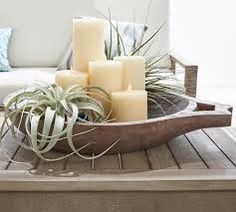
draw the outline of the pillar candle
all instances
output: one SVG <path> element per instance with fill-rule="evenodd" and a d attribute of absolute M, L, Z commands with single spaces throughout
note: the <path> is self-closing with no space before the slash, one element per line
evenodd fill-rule
<path fill-rule="evenodd" d="M 91 86 L 95 86 L 99 87 L 103 89 L 110 94 L 112 92 L 116 91 L 120 91 L 122 88 L 122 65 L 120 62 L 112 61 L 94 61 L 89 63 L 89 85 Z M 110 112 L 111 106 L 111 102 L 106 101 L 106 99 L 102 96 L 93 96 L 97 99 L 102 102 L 103 105 L 106 113 Z"/>
<path fill-rule="evenodd" d="M 88 74 L 86 73 L 75 71 L 70 70 L 66 70 L 64 71 L 57 71 L 55 77 L 55 82 L 56 84 L 64 89 L 66 89 L 74 85 L 79 85 L 84 87 L 88 86 Z"/>
<path fill-rule="evenodd" d="M 92 86 L 96 86 L 100 87 L 104 89 L 108 92 L 119 91 L 122 89 L 122 65 L 120 62 L 112 61 L 92 61 L 94 62 L 89 62 L 89 85 Z"/>
<path fill-rule="evenodd" d="M 73 22 L 73 69 L 77 71 L 81 71 L 86 72 L 88 71 L 88 63 L 89 61 L 98 60 L 105 60 L 105 43 L 104 45 L 105 38 L 104 21 L 99 19 L 91 18 L 86 18 L 82 19 L 74 19 Z"/>
<path fill-rule="evenodd" d="M 147 93 L 146 91 L 136 90 L 126 90 L 128 91 L 112 92 L 112 102 L 113 106 L 112 115 L 112 119 L 115 119 L 116 122 L 124 122 L 135 121 L 146 120 L 148 115 L 147 108 Z"/>
<path fill-rule="evenodd" d="M 123 66 L 123 86 L 122 84 L 123 90 L 127 90 L 128 86 L 131 85 L 133 90 L 145 90 L 145 58 L 140 56 L 122 56 L 118 57 L 115 57 L 114 60 L 122 62 Z"/>

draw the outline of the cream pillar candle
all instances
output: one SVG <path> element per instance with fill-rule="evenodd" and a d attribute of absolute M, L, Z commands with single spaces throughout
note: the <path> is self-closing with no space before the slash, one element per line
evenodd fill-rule
<path fill-rule="evenodd" d="M 133 90 L 145 90 L 145 58 L 140 56 L 121 56 L 119 57 L 115 57 L 113 60 L 122 62 L 123 66 L 123 90 L 126 90 L 130 84 Z"/>
<path fill-rule="evenodd" d="M 55 79 L 55 83 L 64 89 L 66 89 L 74 85 L 78 85 L 83 86 L 83 87 L 88 86 L 88 74 L 86 73 L 75 71 L 70 70 L 66 70 L 64 71 L 60 71 L 56 72 Z"/>
<path fill-rule="evenodd" d="M 122 65 L 120 62 L 112 61 L 92 61 L 94 62 L 89 62 L 89 85 L 92 86 L 96 86 L 100 87 L 104 89 L 108 92 L 119 91 L 122 89 Z"/>
<path fill-rule="evenodd" d="M 105 38 L 104 21 L 99 19 L 91 18 L 85 18 L 81 19 L 74 19 L 73 22 L 73 69 L 77 71 L 81 71 L 86 72 L 88 71 L 88 63 L 89 61 L 98 60 L 105 60 L 105 43 L 104 45 Z"/>
<path fill-rule="evenodd" d="M 125 91 L 117 92 L 112 92 L 112 102 L 113 106 L 112 115 L 111 119 L 115 119 L 116 122 L 126 122 L 133 121 L 146 120 L 147 118 L 148 113 L 147 108 L 147 93 L 146 91 L 136 90 L 129 90 Z"/>
<path fill-rule="evenodd" d="M 122 88 L 122 65 L 120 62 L 112 61 L 92 61 L 94 62 L 89 62 L 89 85 L 92 86 L 96 86 L 100 87 L 109 93 L 113 92 L 114 91 L 120 91 Z M 105 109 L 106 114 L 110 111 L 111 107 L 111 103 L 105 100 L 104 96 L 93 96 L 97 99 L 102 102 L 103 105 Z"/>

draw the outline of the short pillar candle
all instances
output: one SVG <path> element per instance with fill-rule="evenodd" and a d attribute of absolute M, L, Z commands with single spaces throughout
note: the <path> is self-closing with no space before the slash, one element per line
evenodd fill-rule
<path fill-rule="evenodd" d="M 97 86 L 102 88 L 108 92 L 119 91 L 122 89 L 122 64 L 119 62 L 106 60 L 108 61 L 97 61 L 89 62 L 89 85 L 92 86 Z"/>
<path fill-rule="evenodd" d="M 122 88 L 122 65 L 120 62 L 112 61 L 95 61 L 89 63 L 89 85 L 99 87 L 103 89 L 110 94 L 115 91 L 120 91 Z M 106 101 L 102 96 L 93 96 L 97 99 L 102 102 L 103 105 L 105 109 L 105 112 L 108 114 L 111 108 L 111 102 Z"/>
<path fill-rule="evenodd" d="M 119 61 L 122 62 L 123 68 L 123 86 L 122 84 L 123 90 L 127 90 L 128 86 L 131 85 L 133 90 L 145 90 L 145 58 L 141 56 L 121 56 L 113 58 L 115 61 Z"/>
<path fill-rule="evenodd" d="M 147 104 L 147 93 L 146 91 L 136 90 L 128 90 L 126 91 L 116 92 L 112 92 L 112 102 L 113 106 L 112 111 L 112 119 L 114 119 L 116 123 L 117 122 L 126 122 L 135 121 L 146 120 L 148 115 Z"/>
<path fill-rule="evenodd" d="M 87 73 L 79 72 L 71 70 L 63 70 L 65 71 L 60 71 L 56 72 L 55 78 L 55 82 L 56 84 L 64 89 L 66 89 L 74 85 L 78 85 L 84 87 L 88 86 L 88 75 Z"/>

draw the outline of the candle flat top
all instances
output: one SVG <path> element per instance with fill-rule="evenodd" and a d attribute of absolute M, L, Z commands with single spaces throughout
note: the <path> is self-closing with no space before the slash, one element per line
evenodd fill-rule
<path fill-rule="evenodd" d="M 121 65 L 121 62 L 117 61 L 107 60 L 98 60 L 94 61 L 90 61 L 89 64 L 89 65 L 94 66 L 92 65 L 99 66 L 105 66 L 103 65 L 107 66 L 120 65 Z"/>
<path fill-rule="evenodd" d="M 147 93 L 147 92 L 143 90 L 125 90 L 127 91 L 122 91 L 112 92 L 112 95 L 117 96 L 135 96 L 139 95 L 143 96 L 144 94 L 146 97 Z"/>
<path fill-rule="evenodd" d="M 145 57 L 141 56 L 117 56 L 119 57 L 114 57 L 114 59 L 119 61 L 120 60 L 136 60 L 134 61 L 139 60 L 145 60 Z"/>
<path fill-rule="evenodd" d="M 80 24 L 86 23 L 84 24 L 91 23 L 103 23 L 104 25 L 104 20 L 92 17 L 88 17 L 90 18 L 75 18 L 73 19 L 73 23 L 82 23 Z"/>

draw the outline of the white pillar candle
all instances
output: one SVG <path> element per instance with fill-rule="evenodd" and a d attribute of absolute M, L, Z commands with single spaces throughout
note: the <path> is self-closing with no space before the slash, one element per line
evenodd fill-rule
<path fill-rule="evenodd" d="M 88 85 L 88 74 L 83 72 L 74 71 L 70 70 L 67 70 L 63 71 L 57 71 L 55 77 L 55 82 L 56 84 L 64 89 L 66 89 L 74 85 L 79 85 L 83 87 L 89 86 Z"/>
<path fill-rule="evenodd" d="M 99 19 L 91 18 L 88 18 L 84 19 L 74 19 L 73 22 L 73 69 L 77 71 L 81 71 L 86 72 L 88 71 L 88 63 L 89 61 L 98 60 L 105 60 L 105 43 L 104 45 L 105 38 L 104 21 Z"/>
<path fill-rule="evenodd" d="M 148 115 L 147 102 L 147 93 L 146 91 L 136 90 L 126 90 L 128 91 L 112 92 L 112 102 L 113 106 L 112 113 L 112 119 L 115 119 L 116 122 L 124 122 L 135 121 L 146 120 Z"/>
<path fill-rule="evenodd" d="M 131 85 L 132 89 L 135 90 L 145 90 L 145 58 L 140 56 L 122 56 L 118 57 L 115 57 L 114 60 L 122 62 L 123 66 L 123 90 L 127 90 L 128 86 Z"/>

